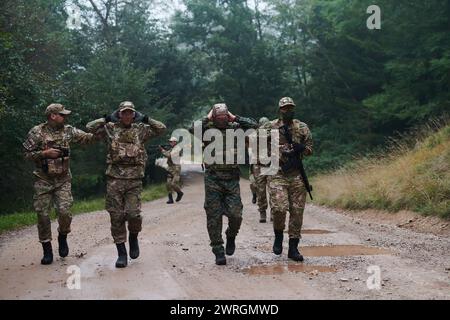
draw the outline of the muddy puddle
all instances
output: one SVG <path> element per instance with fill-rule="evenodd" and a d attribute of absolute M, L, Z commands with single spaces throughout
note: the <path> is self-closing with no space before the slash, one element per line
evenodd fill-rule
<path fill-rule="evenodd" d="M 289 272 L 298 273 L 308 273 L 314 275 L 318 275 L 319 273 L 330 272 L 335 272 L 338 270 L 332 267 L 326 266 L 309 265 L 299 264 L 289 264 L 285 265 L 264 265 L 254 266 L 244 269 L 243 268 L 243 273 L 249 275 L 255 276 L 266 275 L 279 275 L 284 274 Z"/>
<path fill-rule="evenodd" d="M 327 246 L 299 246 L 299 250 L 300 250 L 303 256 L 315 257 L 328 256 L 334 257 L 345 256 L 374 255 L 387 255 L 391 253 L 389 250 L 381 248 L 376 247 L 372 247 L 360 245 L 329 245 Z M 266 244 L 262 246 L 261 245 L 261 249 L 272 252 L 272 244 Z"/>

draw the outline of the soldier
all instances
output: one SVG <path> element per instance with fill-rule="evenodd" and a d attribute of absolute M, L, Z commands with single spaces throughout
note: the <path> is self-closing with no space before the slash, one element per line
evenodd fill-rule
<path fill-rule="evenodd" d="M 289 226 L 288 230 L 289 238 L 289 245 L 288 258 L 297 261 L 303 261 L 303 257 L 298 250 L 298 246 L 301 235 L 301 231 L 303 220 L 303 215 L 306 199 L 306 189 L 298 167 L 292 164 L 299 162 L 304 156 L 312 155 L 313 150 L 313 145 L 312 136 L 307 125 L 294 118 L 294 113 L 295 105 L 293 99 L 289 97 L 284 97 L 279 102 L 279 118 L 263 125 L 263 128 L 273 130 L 279 130 L 280 157 L 279 161 L 281 169 L 274 175 L 268 177 L 269 191 L 275 237 L 273 248 L 273 252 L 278 255 L 282 254 L 283 234 L 285 227 L 286 214 L 289 210 Z M 293 154 L 295 157 L 294 161 L 288 161 Z M 290 136 L 292 139 L 292 144 L 287 143 Z"/>
<path fill-rule="evenodd" d="M 133 102 L 125 101 L 120 104 L 118 111 L 107 117 L 98 119 L 88 123 L 87 127 L 90 132 L 94 132 L 104 137 L 108 146 L 106 175 L 107 181 L 106 210 L 110 213 L 111 225 L 111 232 L 118 251 L 118 258 L 115 265 L 118 268 L 126 267 L 128 262 L 127 250 L 125 245 L 127 233 L 125 222 L 128 220 L 130 258 L 135 259 L 139 257 L 138 234 L 142 230 L 141 204 L 142 180 L 144 176 L 145 165 L 147 160 L 147 155 L 144 145 L 150 138 L 161 135 L 167 127 L 162 123 L 136 112 Z M 119 122 L 107 122 L 107 120 L 113 120 L 117 114 Z"/>
<path fill-rule="evenodd" d="M 207 220 L 207 227 L 211 246 L 216 258 L 215 263 L 218 265 L 226 265 L 226 259 L 223 245 L 222 230 L 222 215 L 228 216 L 228 227 L 226 231 L 227 242 L 226 243 L 226 254 L 230 256 L 234 254 L 235 248 L 235 238 L 239 231 L 242 220 L 242 212 L 243 206 L 241 201 L 239 181 L 240 177 L 240 173 L 238 164 L 227 164 L 223 158 L 223 164 L 215 163 L 211 164 L 205 163 L 205 197 L 204 208 L 206 212 Z M 221 131 L 225 140 L 225 135 L 226 129 L 236 129 L 240 128 L 245 129 L 256 128 L 257 124 L 255 120 L 234 115 L 228 111 L 228 107 L 223 103 L 219 103 L 214 105 L 208 116 L 202 119 L 202 136 L 205 131 L 209 129 L 217 129 Z M 219 151 L 224 157 L 226 152 L 231 150 L 226 150 L 226 141 L 223 142 L 223 153 Z M 206 147 L 212 141 L 203 141 Z M 236 144 L 233 149 L 232 153 L 236 151 Z M 190 131 L 194 132 L 193 126 Z"/>
<path fill-rule="evenodd" d="M 166 185 L 168 193 L 168 199 L 167 204 L 174 204 L 172 193 L 174 190 L 177 194 L 177 197 L 175 201 L 177 202 L 181 200 L 184 193 L 181 191 L 180 184 L 180 180 L 181 166 L 179 163 L 175 163 L 173 157 L 177 154 L 180 158 L 180 150 L 177 146 L 178 141 L 176 137 L 172 137 L 168 140 L 171 147 L 168 151 L 161 146 L 160 145 L 160 150 L 163 155 L 167 158 L 168 169 L 168 173 Z"/>
<path fill-rule="evenodd" d="M 257 198 L 258 209 L 260 214 L 260 218 L 259 223 L 266 223 L 266 211 L 268 207 L 267 198 L 267 175 L 261 175 L 261 168 L 266 166 L 258 162 L 258 163 L 254 165 L 254 171 L 253 169 L 255 180 L 255 186 Z M 259 126 L 261 127 L 268 123 L 269 119 L 265 117 L 259 118 Z M 271 222 L 273 219 L 271 213 L 270 218 Z"/>
<path fill-rule="evenodd" d="M 55 207 L 58 218 L 58 249 L 60 257 L 66 257 L 70 251 L 67 242 L 67 234 L 70 233 L 72 216 L 70 211 L 73 201 L 71 190 L 70 153 L 70 147 L 71 143 L 82 144 L 87 144 L 95 140 L 94 135 L 64 124 L 71 111 L 60 104 L 52 103 L 46 109 L 47 122 L 37 125 L 29 131 L 27 140 L 23 144 L 25 158 L 35 162 L 36 168 L 33 172 L 35 177 L 33 204 L 38 217 L 38 228 L 39 240 L 42 244 L 44 254 L 40 264 L 47 265 L 53 263 L 51 224 L 49 215 L 52 207 Z"/>

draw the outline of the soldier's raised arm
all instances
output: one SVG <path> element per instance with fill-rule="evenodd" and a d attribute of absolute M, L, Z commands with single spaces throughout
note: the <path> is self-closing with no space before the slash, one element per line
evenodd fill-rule
<path fill-rule="evenodd" d="M 72 141 L 75 143 L 82 145 L 86 145 L 95 141 L 98 140 L 98 136 L 91 133 L 87 133 L 82 130 L 78 129 L 74 127 L 71 127 L 72 135 Z"/>
<path fill-rule="evenodd" d="M 234 121 L 238 123 L 242 129 L 254 129 L 258 128 L 258 124 L 257 121 L 251 118 L 250 118 L 239 116 L 236 115 Z"/>
<path fill-rule="evenodd" d="M 141 136 L 143 141 L 146 142 L 148 139 L 162 135 L 166 130 L 167 129 L 165 125 L 161 122 L 151 118 L 147 116 L 146 115 L 142 121 L 144 122 L 138 125 L 142 128 Z"/>
<path fill-rule="evenodd" d="M 88 132 L 97 136 L 98 138 L 107 136 L 106 135 L 105 126 L 107 122 L 106 122 L 105 118 L 100 118 L 89 122 L 86 126 L 87 132 Z"/>

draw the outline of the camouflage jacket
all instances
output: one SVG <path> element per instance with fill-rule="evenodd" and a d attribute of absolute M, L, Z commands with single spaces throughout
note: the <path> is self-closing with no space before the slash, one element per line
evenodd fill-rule
<path fill-rule="evenodd" d="M 29 131 L 27 139 L 23 144 L 25 158 L 35 162 L 36 168 L 33 174 L 39 178 L 49 181 L 64 181 L 70 179 L 71 175 L 69 163 L 70 155 L 70 144 L 73 143 L 84 145 L 95 141 L 95 136 L 73 127 L 69 125 L 65 125 L 61 128 L 52 128 L 47 122 L 34 127 Z M 66 155 L 62 154 L 61 158 L 55 159 L 46 159 L 42 157 L 42 152 L 50 148 L 55 148 L 63 150 Z"/>
<path fill-rule="evenodd" d="M 231 150 L 227 150 L 226 149 L 226 129 L 241 129 L 245 130 L 250 129 L 255 129 L 258 127 L 258 123 L 254 119 L 237 116 L 235 122 L 229 122 L 227 128 L 217 128 L 214 123 L 206 117 L 202 119 L 202 139 L 206 130 L 211 129 L 216 129 L 221 131 L 223 135 L 223 148 L 222 153 L 219 149 L 215 152 L 221 152 L 222 154 L 223 164 L 217 163 L 209 164 L 205 163 L 206 172 L 214 172 L 219 175 L 223 176 L 225 178 L 230 175 L 235 176 L 235 172 L 239 170 L 239 164 L 226 164 L 226 158 L 225 154 Z M 204 149 L 212 142 L 210 141 L 203 141 Z M 234 149 L 230 151 L 236 155 L 237 152 L 236 145 L 234 145 Z M 194 134 L 194 126 L 192 126 L 189 131 Z M 225 172 L 227 171 L 231 172 L 229 174 Z"/>
<path fill-rule="evenodd" d="M 301 158 L 311 155 L 313 152 L 313 144 L 312 135 L 307 125 L 304 123 L 296 119 L 295 118 L 288 127 L 294 143 L 300 143 L 305 145 L 305 150 L 301 153 Z M 284 149 L 288 143 L 286 137 L 282 133 L 280 129 L 283 125 L 282 120 L 276 119 L 263 125 L 261 128 L 269 131 L 274 130 L 279 130 L 280 134 L 279 133 L 280 162 L 280 166 L 287 161 L 283 153 Z"/>
<path fill-rule="evenodd" d="M 134 123 L 129 127 L 123 126 L 120 122 L 116 123 L 110 122 L 106 123 L 104 118 L 100 118 L 87 124 L 87 131 L 103 137 L 106 141 L 108 146 L 106 175 L 113 178 L 122 179 L 140 179 L 144 177 L 145 167 L 147 159 L 147 155 L 144 144 L 151 138 L 161 135 L 166 130 L 166 126 L 162 123 L 153 119 L 149 119 L 149 124 L 139 123 Z"/>
<path fill-rule="evenodd" d="M 181 165 L 179 163 L 175 163 L 173 158 L 175 158 L 175 155 L 178 155 L 178 161 L 182 160 L 181 159 L 181 149 L 177 144 L 176 146 L 168 150 L 162 150 L 161 153 L 167 158 L 168 172 L 172 174 L 173 175 L 178 173 L 179 174 L 181 169 Z"/>

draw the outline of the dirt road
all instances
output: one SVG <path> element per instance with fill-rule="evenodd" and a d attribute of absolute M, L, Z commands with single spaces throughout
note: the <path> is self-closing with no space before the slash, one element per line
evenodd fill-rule
<path fill-rule="evenodd" d="M 7 299 L 450 299 L 450 237 L 425 234 L 399 228 L 394 225 L 376 223 L 308 204 L 305 212 L 304 233 L 301 246 L 306 261 L 302 264 L 287 260 L 287 247 L 281 256 L 275 256 L 271 251 L 273 236 L 271 223 L 259 224 L 257 207 L 250 202 L 251 197 L 247 180 L 241 180 L 241 191 L 244 204 L 244 221 L 237 239 L 236 255 L 228 258 L 227 266 L 216 266 L 209 245 L 203 206 L 204 188 L 201 173 L 184 173 L 185 196 L 179 204 L 167 205 L 163 199 L 143 204 L 144 226 L 140 236 L 141 258 L 131 261 L 126 269 L 115 269 L 116 251 L 110 235 L 108 214 L 104 211 L 80 215 L 74 217 L 72 233 L 68 236 L 71 253 L 66 259 L 59 258 L 50 266 L 40 266 L 41 247 L 37 240 L 36 226 L 0 236 L 0 299 Z M 72 265 L 79 267 L 81 289 L 69 289 L 67 283 Z M 53 222 L 53 235 L 56 236 L 56 224 Z"/>

